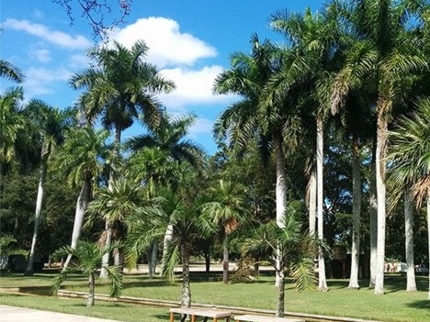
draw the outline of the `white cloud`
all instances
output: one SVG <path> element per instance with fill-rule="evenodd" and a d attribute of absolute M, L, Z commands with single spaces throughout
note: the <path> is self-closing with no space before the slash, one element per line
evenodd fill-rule
<path fill-rule="evenodd" d="M 189 134 L 190 138 L 194 139 L 203 134 L 210 135 L 212 135 L 212 130 L 214 123 L 214 121 L 206 118 L 197 118 L 196 123 L 192 126 L 191 126 L 189 130 Z"/>
<path fill-rule="evenodd" d="M 46 49 L 38 49 L 36 50 L 32 50 L 31 52 L 31 56 L 35 58 L 39 61 L 45 63 L 51 61 L 52 59 L 50 51 Z"/>
<path fill-rule="evenodd" d="M 161 68 L 169 66 L 181 65 L 192 66 L 198 59 L 214 57 L 218 54 L 214 47 L 188 33 L 181 33 L 179 24 L 173 20 L 161 17 L 151 17 L 144 19 L 139 19 L 134 23 L 122 29 L 117 30 L 110 35 L 111 39 L 115 40 L 130 48 L 137 40 L 144 40 L 149 48 L 147 60 Z"/>
<path fill-rule="evenodd" d="M 75 55 L 71 55 L 69 59 L 70 67 L 76 69 L 88 68 L 91 60 L 90 59 L 86 54 L 73 54 Z"/>
<path fill-rule="evenodd" d="M 19 31 L 23 31 L 35 36 L 39 37 L 46 41 L 59 46 L 72 49 L 85 49 L 89 48 L 92 44 L 88 39 L 81 35 L 73 36 L 66 33 L 50 29 L 40 24 L 32 23 L 26 20 L 6 19 L 1 25 L 1 27 L 7 29 L 11 29 Z"/>
<path fill-rule="evenodd" d="M 187 105 L 205 104 L 214 103 L 227 102 L 232 100 L 232 96 L 222 95 L 214 95 L 212 92 L 214 81 L 216 77 L 223 69 L 221 66 L 214 65 L 205 67 L 199 70 L 192 70 L 180 68 L 166 69 L 159 71 L 162 75 L 176 84 L 176 90 L 169 94 L 162 94 L 157 97 L 169 108 L 174 108 L 183 107 Z"/>
<path fill-rule="evenodd" d="M 69 79 L 71 74 L 68 70 L 64 69 L 50 70 L 43 68 L 31 68 L 25 72 L 26 76 L 26 80 L 24 84 L 26 97 L 33 97 L 35 96 L 54 93 L 54 89 L 52 88 L 55 82 L 60 82 L 64 84 Z"/>

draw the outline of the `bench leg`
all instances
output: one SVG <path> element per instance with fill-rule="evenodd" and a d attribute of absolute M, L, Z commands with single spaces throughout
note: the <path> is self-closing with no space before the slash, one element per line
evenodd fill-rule
<path fill-rule="evenodd" d="M 174 314 L 172 311 L 170 314 L 170 322 L 174 322 Z"/>

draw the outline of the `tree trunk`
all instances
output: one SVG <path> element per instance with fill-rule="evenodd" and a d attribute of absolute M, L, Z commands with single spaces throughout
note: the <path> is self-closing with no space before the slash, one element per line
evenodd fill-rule
<path fill-rule="evenodd" d="M 285 227 L 284 218 L 286 207 L 287 200 L 286 197 L 286 182 L 285 157 L 282 146 L 282 137 L 281 133 L 277 133 L 273 135 L 274 144 L 276 159 L 276 220 L 278 227 L 283 228 Z M 276 269 L 281 269 L 281 260 L 279 250 L 277 250 L 276 261 Z M 275 286 L 279 287 L 278 273 L 276 276 Z"/>
<path fill-rule="evenodd" d="M 386 116 L 384 112 L 385 109 L 383 101 L 378 109 L 377 130 L 376 163 L 376 182 L 377 204 L 377 254 L 375 282 L 375 286 L 374 293 L 378 295 L 384 294 L 384 277 L 385 255 L 385 245 L 386 223 L 386 191 L 385 178 L 386 166 L 385 162 L 387 138 L 387 125 Z"/>
<path fill-rule="evenodd" d="M 210 254 L 209 252 L 204 254 L 205 262 L 205 272 L 208 273 L 210 272 L 211 258 Z"/>
<path fill-rule="evenodd" d="M 94 306 L 95 298 L 95 277 L 93 272 L 91 272 L 89 276 L 88 282 L 89 290 L 87 301 L 87 307 L 92 307 Z"/>
<path fill-rule="evenodd" d="M 124 265 L 124 251 L 120 246 L 119 248 L 115 248 L 113 251 L 113 258 L 114 266 L 118 267 L 122 273 L 122 269 Z"/>
<path fill-rule="evenodd" d="M 226 235 L 223 242 L 223 284 L 228 284 L 229 280 L 229 259 L 228 242 L 228 238 Z"/>
<path fill-rule="evenodd" d="M 405 190 L 404 199 L 404 204 L 405 226 L 405 250 L 407 269 L 407 280 L 406 291 L 409 292 L 417 291 L 416 285 L 415 274 L 415 268 L 414 261 L 415 263 L 414 254 L 414 238 L 413 227 L 414 215 L 413 204 L 409 187 Z"/>
<path fill-rule="evenodd" d="M 278 317 L 283 318 L 285 313 L 285 285 L 284 270 L 283 268 L 279 270 L 276 270 L 277 279 L 279 280 L 278 293 L 277 309 L 276 313 L 276 317 Z"/>
<path fill-rule="evenodd" d="M 157 260 L 158 248 L 158 240 L 154 240 L 150 245 L 148 251 L 147 250 L 148 270 L 148 275 L 151 280 L 154 276 L 156 271 Z"/>
<path fill-rule="evenodd" d="M 355 289 L 359 289 L 359 264 L 361 232 L 360 226 L 361 222 L 361 173 L 360 168 L 361 164 L 360 153 L 357 140 L 354 140 L 352 148 L 352 152 L 353 158 L 352 162 L 353 182 L 353 226 L 352 241 L 351 260 L 351 264 L 350 279 L 348 288 Z"/>
<path fill-rule="evenodd" d="M 317 214 L 316 198 L 317 190 L 316 167 L 313 167 L 310 174 L 308 186 L 308 191 L 309 199 L 308 203 L 309 211 L 309 233 L 311 236 L 315 236 L 316 226 L 316 212 Z"/>
<path fill-rule="evenodd" d="M 189 272 L 189 253 L 186 245 L 182 245 L 181 248 L 182 271 L 182 284 L 181 305 L 183 307 L 190 307 L 191 303 L 190 279 Z"/>
<path fill-rule="evenodd" d="M 28 264 L 24 275 L 28 276 L 32 276 L 34 272 L 33 268 L 34 264 L 35 252 L 39 227 L 41 219 L 41 214 L 45 184 L 47 172 L 47 161 L 48 160 L 44 159 L 41 166 L 37 197 L 36 204 L 35 215 L 34 228 L 32 240 L 30 253 L 29 255 Z"/>
<path fill-rule="evenodd" d="M 74 223 L 72 235 L 71 246 L 72 250 L 76 248 L 78 240 L 80 236 L 82 228 L 84 216 L 88 205 L 91 186 L 91 181 L 87 179 L 84 182 L 77 200 L 76 206 Z M 69 253 L 63 267 L 63 271 L 66 269 L 70 262 L 72 255 Z"/>
<path fill-rule="evenodd" d="M 373 288 L 375 285 L 376 268 L 377 250 L 377 209 L 376 186 L 376 165 L 372 161 L 372 168 L 370 181 L 369 198 L 369 225 L 370 253 L 370 268 L 369 287 Z"/>
<path fill-rule="evenodd" d="M 324 139 L 323 136 L 324 126 L 322 118 L 318 116 L 317 121 L 317 206 L 318 228 L 318 238 L 322 243 L 324 240 L 324 236 L 323 229 L 324 225 L 323 214 L 323 154 Z M 318 262 L 319 280 L 319 284 L 318 289 L 323 292 L 328 291 L 328 288 L 326 280 L 325 261 L 323 250 L 321 246 L 319 247 Z"/>
<path fill-rule="evenodd" d="M 172 240 L 173 238 L 173 225 L 170 223 L 169 223 L 166 229 L 163 242 L 163 251 L 162 258 L 163 262 L 164 262 L 168 246 Z"/>
<path fill-rule="evenodd" d="M 115 135 L 113 147 L 113 156 L 112 167 L 109 174 L 108 187 L 109 191 L 113 192 L 113 185 L 116 175 L 117 167 L 116 163 L 120 155 L 121 134 L 121 130 L 117 125 L 115 128 Z M 100 273 L 100 278 L 107 279 L 108 275 L 105 267 L 109 266 L 110 253 L 108 251 L 102 258 L 102 265 Z M 105 223 L 105 227 L 106 241 L 105 246 L 108 247 L 112 244 L 112 226 L 108 218 Z"/>
<path fill-rule="evenodd" d="M 106 267 L 108 267 L 109 266 L 110 252 L 107 252 L 103 255 L 102 260 L 102 265 L 99 277 L 104 279 L 108 278 L 108 275 Z M 110 246 L 112 242 L 112 228 L 110 222 L 106 219 L 105 226 L 105 235 L 106 233 L 105 247 L 110 247 Z"/>

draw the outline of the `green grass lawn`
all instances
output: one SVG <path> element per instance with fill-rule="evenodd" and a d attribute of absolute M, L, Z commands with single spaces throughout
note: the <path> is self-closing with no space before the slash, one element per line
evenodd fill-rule
<path fill-rule="evenodd" d="M 289 282 L 286 287 L 286 311 L 326 315 L 352 317 L 385 321 L 397 321 L 401 322 L 418 321 L 430 321 L 430 302 L 427 298 L 428 292 L 428 279 L 421 276 L 417 277 L 418 292 L 409 293 L 405 291 L 405 277 L 396 275 L 386 276 L 386 295 L 373 295 L 373 290 L 365 287 L 359 290 L 348 290 L 348 280 L 328 280 L 330 292 L 322 293 L 315 290 L 310 290 L 300 293 L 296 291 Z M 191 284 L 192 302 L 197 303 L 266 309 L 275 310 L 277 293 L 272 276 L 263 276 L 254 282 L 224 285 L 218 281 L 202 281 L 202 274 L 193 274 Z M 83 299 L 64 300 L 49 296 L 36 297 L 0 294 L 0 302 L 4 304 L 24 306 L 34 308 L 43 308 L 63 312 L 107 317 L 124 321 L 167 321 L 167 308 L 153 308 L 115 303 L 104 303 L 99 300 L 94 308 L 86 308 Z M 180 301 L 181 283 L 169 283 L 158 279 L 150 280 L 144 275 L 126 275 L 124 279 L 124 289 L 121 295 L 167 300 Z M 33 287 L 29 292 L 48 295 L 54 274 L 36 274 L 32 277 L 25 277 L 20 274 L 3 274 L 0 278 L 0 287 Z M 65 284 L 64 288 L 77 291 L 87 291 L 87 281 L 81 277 L 76 277 Z M 107 286 L 99 282 L 96 288 L 96 293 L 107 293 Z M 361 281 L 361 285 L 366 286 L 368 281 Z"/>

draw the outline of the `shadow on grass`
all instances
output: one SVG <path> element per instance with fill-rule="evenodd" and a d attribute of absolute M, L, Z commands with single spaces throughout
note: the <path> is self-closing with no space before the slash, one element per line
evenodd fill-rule
<path fill-rule="evenodd" d="M 407 304 L 407 306 L 415 309 L 422 309 L 429 310 L 430 306 L 430 301 L 428 300 L 420 300 L 418 301 L 414 301 L 410 303 Z"/>
<path fill-rule="evenodd" d="M 164 314 L 156 314 L 152 315 L 152 317 L 156 318 L 160 320 L 168 321 L 170 318 L 170 314 L 168 313 Z"/>

